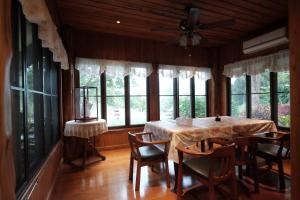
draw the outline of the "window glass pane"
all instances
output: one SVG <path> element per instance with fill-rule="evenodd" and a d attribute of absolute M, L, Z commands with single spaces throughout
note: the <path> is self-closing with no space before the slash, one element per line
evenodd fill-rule
<path fill-rule="evenodd" d="M 190 84 L 190 79 L 186 78 L 181 78 L 180 76 L 179 81 L 179 95 L 190 95 L 191 91 Z"/>
<path fill-rule="evenodd" d="M 146 81 L 147 79 L 142 77 L 130 76 L 130 95 L 147 95 L 146 85 Z"/>
<path fill-rule="evenodd" d="M 278 72 L 277 75 L 278 73 L 277 80 L 277 91 L 280 92 L 290 92 L 290 73 L 288 72 Z"/>
<path fill-rule="evenodd" d="M 284 127 L 290 127 L 290 93 L 279 93 L 278 96 L 278 125 Z"/>
<path fill-rule="evenodd" d="M 21 91 L 12 90 L 11 92 L 11 96 L 12 120 L 14 124 L 12 127 L 12 136 L 14 159 L 15 164 L 16 180 L 16 189 L 18 190 L 22 184 L 23 183 L 25 182 L 25 159 L 24 138 L 24 111 L 23 96 L 23 92 Z"/>
<path fill-rule="evenodd" d="M 206 100 L 206 96 L 195 96 L 195 117 L 206 117 L 207 113 L 207 109 L 206 106 L 207 108 Z"/>
<path fill-rule="evenodd" d="M 206 95 L 206 81 L 201 80 L 195 77 L 194 79 L 195 85 L 195 95 Z"/>
<path fill-rule="evenodd" d="M 179 116 L 182 117 L 191 117 L 191 97 L 189 96 L 179 96 Z"/>
<path fill-rule="evenodd" d="M 51 94 L 53 95 L 57 95 L 58 87 L 57 83 L 58 81 L 58 72 L 57 67 L 58 69 L 58 63 L 56 63 L 52 61 L 51 62 L 51 76 L 50 74 L 51 80 Z"/>
<path fill-rule="evenodd" d="M 122 77 L 115 77 L 108 75 L 106 75 L 106 95 L 109 96 L 123 96 L 125 92 L 124 88 L 124 78 Z"/>
<path fill-rule="evenodd" d="M 246 95 L 232 95 L 231 98 L 231 116 L 238 117 L 246 117 Z"/>
<path fill-rule="evenodd" d="M 43 47 L 42 54 L 42 61 L 44 77 L 44 91 L 45 93 L 49 94 L 51 93 L 51 89 L 50 72 L 50 63 L 49 50 L 44 48 Z"/>
<path fill-rule="evenodd" d="M 144 124 L 147 120 L 147 96 L 146 81 L 147 79 L 142 77 L 131 76 L 129 77 L 130 81 L 130 84 L 129 82 L 130 88 L 130 123 L 131 125 L 138 124 Z"/>
<path fill-rule="evenodd" d="M 14 23 L 13 30 L 13 55 L 11 63 L 11 69 L 10 73 L 11 85 L 14 86 L 19 87 L 23 87 L 23 75 L 22 56 L 22 52 L 21 23 L 21 14 L 20 7 L 14 5 L 14 7 L 18 7 L 17 12 L 13 12 L 13 19 Z"/>
<path fill-rule="evenodd" d="M 270 74 L 269 72 L 265 72 L 254 76 L 251 76 L 251 92 L 254 93 L 269 93 L 270 91 Z"/>
<path fill-rule="evenodd" d="M 159 94 L 162 95 L 173 95 L 173 78 L 167 78 L 160 75 L 159 76 Z"/>
<path fill-rule="evenodd" d="M 28 89 L 40 91 L 43 91 L 43 67 L 41 64 L 41 44 L 37 36 L 37 25 L 31 24 L 30 22 L 26 21 L 26 65 L 27 77 Z"/>
<path fill-rule="evenodd" d="M 251 97 L 252 108 L 251 112 L 251 116 L 252 118 L 265 119 L 270 119 L 271 117 L 270 100 L 270 94 L 268 93 L 266 94 L 252 94 Z"/>
<path fill-rule="evenodd" d="M 27 110 L 28 135 L 29 157 L 29 167 L 32 174 L 33 170 L 37 167 L 43 156 L 43 145 L 44 145 L 43 141 L 44 129 L 43 124 L 44 126 L 43 105 L 43 94 L 28 93 Z"/>
<path fill-rule="evenodd" d="M 125 124 L 125 97 L 108 97 L 106 98 L 107 104 L 107 122 L 108 126 L 124 126 Z"/>
<path fill-rule="evenodd" d="M 98 93 L 99 97 L 101 95 L 100 88 L 101 83 L 100 79 L 100 75 L 98 74 L 93 74 L 95 75 L 80 72 L 80 85 L 81 87 L 86 86 L 90 86 L 99 88 L 98 89 Z"/>
<path fill-rule="evenodd" d="M 53 142 L 53 144 L 57 144 L 56 143 L 60 138 L 59 126 L 58 122 L 59 118 L 58 101 L 58 97 L 56 96 L 52 96 L 51 99 L 51 108 L 52 112 L 51 115 L 52 119 L 51 122 L 53 137 L 52 136 Z"/>
<path fill-rule="evenodd" d="M 130 97 L 130 124 L 144 124 L 147 120 L 147 101 L 146 96 L 133 96 L 135 97 Z"/>
<path fill-rule="evenodd" d="M 242 76 L 238 77 L 232 77 L 231 80 L 231 94 L 246 94 L 246 76 Z"/>
<path fill-rule="evenodd" d="M 160 120 L 170 119 L 174 119 L 174 97 L 172 96 L 160 96 Z"/>
<path fill-rule="evenodd" d="M 46 96 L 45 94 L 44 99 L 44 143 L 45 153 L 48 154 L 52 148 L 52 129 L 51 122 L 52 124 L 52 119 L 51 112 L 52 114 L 51 101 L 51 96 Z"/>

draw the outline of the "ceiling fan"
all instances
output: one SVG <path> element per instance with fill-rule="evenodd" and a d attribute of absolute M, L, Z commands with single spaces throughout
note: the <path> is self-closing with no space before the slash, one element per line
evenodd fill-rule
<path fill-rule="evenodd" d="M 207 39 L 198 31 L 209 29 L 226 27 L 231 26 L 235 24 L 235 20 L 234 19 L 230 19 L 212 22 L 210 23 L 201 23 L 200 20 L 200 9 L 194 6 L 190 5 L 185 7 L 185 11 L 187 15 L 187 18 L 181 20 L 179 24 L 178 28 L 175 28 L 159 27 L 151 29 L 151 31 L 164 32 L 178 32 L 180 33 L 180 37 L 175 39 L 177 40 L 172 42 L 175 42 L 180 44 L 178 45 L 185 47 L 190 46 L 188 45 L 194 46 L 198 45 L 207 41 Z"/>

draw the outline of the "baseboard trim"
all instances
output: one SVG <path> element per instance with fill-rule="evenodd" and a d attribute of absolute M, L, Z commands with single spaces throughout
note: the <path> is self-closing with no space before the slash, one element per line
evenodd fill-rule
<path fill-rule="evenodd" d="M 114 150 L 119 149 L 128 148 L 129 146 L 129 144 L 123 144 L 119 145 L 115 145 L 109 146 L 100 147 L 96 147 L 97 150 L 100 151 Z"/>

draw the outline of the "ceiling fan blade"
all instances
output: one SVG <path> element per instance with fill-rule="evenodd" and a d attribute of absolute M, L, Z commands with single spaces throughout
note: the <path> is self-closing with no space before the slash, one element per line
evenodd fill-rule
<path fill-rule="evenodd" d="M 192 8 L 189 8 L 188 19 L 189 25 L 190 23 L 193 27 L 194 26 L 198 23 L 200 14 L 200 10 L 199 8 L 191 7 Z"/>
<path fill-rule="evenodd" d="M 179 43 L 179 38 L 175 37 L 177 38 L 174 38 L 170 40 L 166 43 L 167 46 L 176 45 Z"/>
<path fill-rule="evenodd" d="M 235 24 L 235 19 L 228 19 L 230 20 L 225 20 L 213 22 L 212 23 L 202 24 L 198 25 L 198 28 L 203 30 L 204 29 L 208 29 L 219 28 L 231 26 Z"/>
<path fill-rule="evenodd" d="M 179 32 L 179 29 L 177 28 L 171 28 L 161 27 L 157 27 L 155 28 L 151 28 L 151 31 L 164 32 Z"/>

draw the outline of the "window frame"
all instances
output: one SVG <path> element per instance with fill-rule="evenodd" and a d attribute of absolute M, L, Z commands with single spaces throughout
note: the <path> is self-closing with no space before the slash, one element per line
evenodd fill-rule
<path fill-rule="evenodd" d="M 191 118 L 195 118 L 195 105 L 196 97 L 199 96 L 205 96 L 206 102 L 206 117 L 209 117 L 209 96 L 208 98 L 209 91 L 209 87 L 208 80 L 205 81 L 205 95 L 195 95 L 195 78 L 193 77 L 191 78 L 190 79 L 190 95 L 179 95 L 179 78 L 173 78 L 173 95 L 161 95 L 158 87 L 158 94 L 159 100 L 161 96 L 173 96 L 174 98 L 174 114 L 173 119 L 175 119 L 180 116 L 179 113 L 180 113 L 179 108 L 179 97 L 182 96 L 190 96 L 191 106 Z M 160 84 L 160 79 L 158 74 L 158 84 Z M 160 112 L 160 100 L 159 102 L 159 114 Z"/>
<path fill-rule="evenodd" d="M 12 63 L 10 67 L 11 71 L 10 78 L 14 77 L 11 81 L 11 85 L 10 88 L 11 94 L 15 93 L 23 97 L 19 99 L 21 107 L 12 112 L 11 119 L 12 121 L 16 115 L 23 114 L 19 117 L 22 122 L 22 126 L 17 126 L 17 130 L 21 129 L 23 132 L 12 132 L 13 136 L 13 144 L 18 144 L 21 140 L 23 145 L 21 156 L 22 162 L 17 164 L 22 165 L 22 168 L 16 168 L 15 170 L 25 175 L 15 188 L 17 198 L 19 198 L 25 191 L 57 143 L 60 137 L 60 130 L 59 123 L 61 115 L 60 116 L 59 101 L 59 84 L 60 79 L 59 70 L 56 63 L 51 58 L 52 55 L 48 49 L 43 49 L 37 35 L 37 25 L 31 23 L 26 20 L 19 2 L 14 0 L 12 3 L 12 23 L 12 31 L 12 37 L 14 42 L 13 47 L 13 60 L 17 50 L 18 54 L 18 62 Z M 35 162 L 31 162 L 30 158 L 29 131 L 28 112 L 29 108 L 29 97 L 31 94 L 35 100 L 35 95 L 39 95 L 39 105 L 41 109 L 36 110 L 33 107 L 33 117 L 36 118 L 36 114 L 42 118 L 38 121 L 34 121 L 34 133 L 39 126 L 39 138 L 38 140 L 35 134 L 35 142 L 39 144 L 34 146 L 35 151 L 41 151 L 40 156 Z M 29 88 L 28 81 L 28 74 L 27 70 L 28 60 L 27 54 L 29 51 L 31 55 L 31 65 L 39 68 L 38 74 L 33 75 L 33 88 Z M 28 34 L 27 30 L 28 26 L 31 30 L 32 47 L 33 45 L 35 47 L 30 50 L 27 46 L 26 41 Z M 15 82 L 14 75 L 13 75 L 15 68 L 21 76 L 21 82 Z M 15 162 L 19 160 L 15 156 L 15 151 L 22 147 L 13 145 L 14 157 Z M 46 89 L 44 83 L 46 75 L 50 79 Z M 50 119 L 47 126 L 44 121 L 50 117 Z M 55 73 L 56 80 L 52 80 L 53 73 Z M 57 117 L 57 121 L 53 122 L 53 117 Z M 54 106 L 57 113 L 52 110 Z M 50 113 L 46 111 L 47 107 Z M 29 23 L 30 26 L 25 25 Z"/>
<path fill-rule="evenodd" d="M 283 127 L 278 125 L 278 104 L 277 95 L 284 92 L 278 92 L 277 90 L 278 86 L 277 83 L 277 79 L 278 75 L 277 72 L 269 72 L 270 74 L 270 102 L 271 116 L 270 120 L 274 121 L 276 125 L 280 130 L 284 130 L 289 131 L 291 127 Z M 246 114 L 247 118 L 251 118 L 252 106 L 252 102 L 251 100 L 252 94 L 260 94 L 262 93 L 252 93 L 251 90 L 251 76 L 247 75 L 243 75 L 246 76 Z M 231 78 L 227 78 L 227 89 L 228 87 L 227 94 L 227 101 L 228 101 L 227 105 L 228 115 L 232 116 L 231 115 L 231 100 L 232 96 L 231 85 Z M 268 93 L 264 93 L 262 94 L 267 94 Z"/>
<path fill-rule="evenodd" d="M 149 121 L 150 116 L 149 107 L 149 77 L 146 77 L 146 95 L 130 95 L 130 76 L 128 75 L 124 77 L 123 76 L 124 82 L 124 94 L 122 95 L 117 95 L 111 96 L 113 95 L 107 95 L 107 87 L 106 80 L 107 76 L 105 72 L 100 75 L 100 80 L 99 84 L 101 85 L 99 93 L 97 97 L 98 99 L 99 97 L 101 101 L 100 105 L 101 105 L 100 111 L 101 109 L 101 118 L 107 120 L 107 97 L 124 97 L 125 119 L 125 125 L 112 126 L 108 126 L 109 129 L 115 129 L 126 128 L 139 127 L 144 125 L 146 124 L 135 124 L 131 125 L 130 120 L 130 97 L 135 96 L 141 96 L 146 97 L 146 121 Z M 80 83 L 80 78 L 79 81 Z"/>

